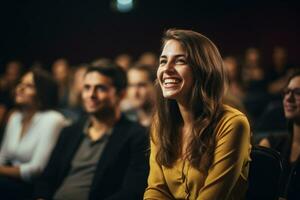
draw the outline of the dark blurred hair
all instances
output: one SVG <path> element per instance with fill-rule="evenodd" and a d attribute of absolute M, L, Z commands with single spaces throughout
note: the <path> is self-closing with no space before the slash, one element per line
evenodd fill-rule
<path fill-rule="evenodd" d="M 93 72 L 97 72 L 105 76 L 109 77 L 112 81 L 117 91 L 117 93 L 119 93 L 127 88 L 127 78 L 126 73 L 122 68 L 115 64 L 111 63 L 109 63 L 109 64 L 101 66 L 89 66 L 85 74 L 86 75 L 89 73 Z"/>
<path fill-rule="evenodd" d="M 225 77 L 223 61 L 216 46 L 206 37 L 196 32 L 188 30 L 182 30 L 170 29 L 164 33 L 162 49 L 168 40 L 177 40 L 182 46 L 186 52 L 187 56 L 187 62 L 193 71 L 194 83 L 189 100 L 189 105 L 191 105 L 191 111 L 194 118 L 193 120 L 192 139 L 187 148 L 187 157 L 193 167 L 200 170 L 207 170 L 211 163 L 214 150 L 215 140 L 215 133 L 216 127 L 220 119 L 223 115 L 223 110 L 222 99 L 224 91 Z M 164 166 L 171 167 L 180 156 L 181 148 L 181 144 L 179 131 L 179 127 L 183 125 L 183 120 L 177 104 L 175 100 L 164 98 L 159 84 L 156 84 L 157 96 L 157 108 L 154 123 L 152 129 L 152 139 L 158 145 L 157 161 Z"/>
<path fill-rule="evenodd" d="M 300 71 L 298 68 L 297 70 L 293 70 L 288 79 L 286 86 L 287 87 L 291 80 L 296 77 L 299 76 L 300 76 Z"/>
<path fill-rule="evenodd" d="M 154 66 L 143 64 L 135 64 L 137 65 L 133 65 L 129 70 L 129 71 L 132 70 L 132 69 L 146 72 L 150 81 L 153 82 L 156 80 L 156 75 L 154 70 Z"/>
<path fill-rule="evenodd" d="M 55 109 L 57 107 L 58 103 L 58 86 L 56 82 L 51 75 L 51 74 L 44 70 L 37 68 L 34 69 L 29 72 L 33 72 L 33 79 L 35 86 L 37 99 L 38 109 L 41 110 Z"/>

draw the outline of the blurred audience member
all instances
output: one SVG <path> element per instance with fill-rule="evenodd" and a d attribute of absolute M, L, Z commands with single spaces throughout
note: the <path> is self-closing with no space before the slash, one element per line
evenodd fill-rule
<path fill-rule="evenodd" d="M 290 200 L 300 200 L 300 136 L 300 71 L 293 73 L 288 82 L 288 84 L 284 91 L 283 105 L 284 107 L 284 114 L 288 121 L 288 134 L 272 134 L 260 142 L 260 145 L 272 148 L 280 152 L 286 163 L 286 167 L 284 171 L 283 181 L 282 185 L 283 187 L 282 196 Z"/>
<path fill-rule="evenodd" d="M 287 80 L 291 72 L 291 65 L 288 64 L 287 56 L 287 52 L 285 48 L 278 46 L 277 46 L 273 49 L 272 58 L 272 65 L 269 70 L 267 74 L 268 88 L 268 92 L 271 94 L 278 95 L 283 89 L 287 82 Z"/>
<path fill-rule="evenodd" d="M 154 82 L 156 78 L 155 73 L 152 66 L 146 65 L 137 65 L 131 68 L 127 71 L 128 83 L 129 83 L 127 92 L 127 97 L 132 106 L 132 109 L 127 111 L 126 113 L 129 118 L 139 122 L 145 127 L 149 127 L 152 119 L 152 113 L 154 105 Z"/>
<path fill-rule="evenodd" d="M 10 60 L 12 61 L 7 62 L 5 66 L 5 70 L 4 74 L 0 77 L 0 143 L 1 143 L 3 136 L 5 127 L 10 114 L 11 114 L 10 110 L 12 109 L 14 104 L 13 103 L 14 101 L 13 92 L 23 72 L 23 66 L 20 61 L 14 60 Z"/>
<path fill-rule="evenodd" d="M 144 53 L 143 53 L 140 57 L 138 61 L 138 63 L 144 65 L 153 66 L 153 68 L 157 68 L 158 64 L 158 57 L 155 53 L 151 52 L 146 52 Z"/>
<path fill-rule="evenodd" d="M 261 57 L 259 50 L 255 48 L 250 48 L 246 51 L 244 64 L 242 70 L 242 79 L 245 86 L 245 93 L 244 104 L 248 113 L 252 123 L 262 114 L 263 108 L 267 105 L 269 101 L 269 97 L 267 93 L 266 86 L 266 82 L 265 77 L 264 68 L 262 64 Z"/>
<path fill-rule="evenodd" d="M 12 61 L 11 61 L 6 64 L 6 68 L 4 76 L 1 77 L 0 82 L 1 80 L 0 85 L 1 89 L 5 88 L 9 88 L 10 89 L 15 87 L 22 73 L 22 64 L 18 61 L 14 60 Z"/>
<path fill-rule="evenodd" d="M 255 48 L 250 48 L 246 50 L 246 51 L 244 63 L 242 70 L 242 78 L 243 80 L 246 84 L 248 88 L 249 89 L 253 89 L 253 90 L 257 89 L 261 89 L 261 87 L 257 88 L 253 86 L 257 86 L 258 84 L 265 87 L 264 82 L 265 75 L 263 65 L 262 67 L 261 55 L 259 50 Z"/>
<path fill-rule="evenodd" d="M 245 96 L 241 78 L 241 69 L 236 58 L 232 56 L 228 56 L 224 58 L 224 64 L 228 79 L 228 87 L 225 94 L 224 99 L 224 103 L 229 105 L 243 112 L 243 113 L 247 113 L 243 104 L 243 100 L 244 96 Z"/>
<path fill-rule="evenodd" d="M 241 76 L 241 69 L 236 58 L 232 56 L 229 56 L 224 58 L 224 63 L 228 78 L 229 86 L 229 88 L 228 89 L 231 94 L 232 95 L 242 100 L 244 97 L 244 90 L 242 81 Z"/>
<path fill-rule="evenodd" d="M 5 135 L 0 152 L 0 189 L 1 199 L 22 199 L 30 196 L 32 189 L 32 182 L 42 171 L 48 160 L 50 154 L 56 142 L 59 133 L 65 122 L 63 116 L 59 113 L 53 110 L 56 107 L 58 92 L 56 83 L 48 73 L 40 70 L 35 70 L 27 73 L 22 77 L 21 81 L 16 88 L 15 97 L 17 108 L 11 115 L 7 124 L 5 131 Z"/>
<path fill-rule="evenodd" d="M 69 98 L 69 105 L 72 107 L 76 107 L 81 106 L 81 93 L 83 88 L 84 82 L 84 76 L 88 67 L 87 64 L 81 64 L 74 69 L 73 78 L 72 76 L 72 81 Z"/>
<path fill-rule="evenodd" d="M 84 82 L 83 84 L 85 74 L 88 66 L 87 64 L 81 64 L 74 69 L 71 84 L 69 96 L 68 107 L 61 109 L 62 113 L 70 120 L 73 122 L 76 122 L 84 112 L 82 108 L 82 102 L 81 93 L 83 88 Z"/>
<path fill-rule="evenodd" d="M 115 63 L 121 67 L 126 71 L 127 71 L 132 64 L 132 57 L 128 54 L 124 54 L 126 53 L 118 55 L 115 59 Z"/>
<path fill-rule="evenodd" d="M 16 60 L 11 60 L 13 61 L 10 61 L 6 64 L 5 69 L 4 75 L 0 77 L 0 125 L 4 119 L 7 112 L 7 111 L 11 109 L 13 105 L 13 96 L 12 91 L 14 91 L 15 87 L 17 84 L 22 74 L 23 68 L 22 64 L 20 62 Z"/>
<path fill-rule="evenodd" d="M 71 70 L 69 64 L 67 60 L 63 58 L 62 58 L 55 60 L 52 66 L 52 72 L 55 80 L 57 81 L 59 89 L 59 107 L 63 108 L 68 106 L 69 90 L 71 78 Z"/>
<path fill-rule="evenodd" d="M 121 113 L 119 103 L 124 96 L 127 84 L 126 73 L 119 67 L 110 65 L 109 67 L 104 66 L 98 67 L 89 67 L 84 77 L 84 85 L 82 93 L 83 106 L 88 115 L 72 125 L 64 129 L 52 154 L 49 162 L 41 178 L 36 185 L 35 198 L 47 199 L 64 200 L 68 199 L 75 200 L 86 200 L 107 199 L 124 200 L 140 200 L 145 189 L 148 172 L 148 167 L 146 153 L 148 146 L 148 141 L 144 128 L 137 123 L 129 121 Z"/>

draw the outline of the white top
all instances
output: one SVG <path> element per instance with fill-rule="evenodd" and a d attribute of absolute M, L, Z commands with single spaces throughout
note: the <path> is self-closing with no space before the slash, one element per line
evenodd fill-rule
<path fill-rule="evenodd" d="M 0 165 L 4 165 L 10 163 L 14 166 L 19 166 L 22 180 L 27 181 L 31 180 L 42 172 L 47 163 L 54 146 L 56 143 L 60 132 L 63 127 L 67 124 L 65 119 L 61 113 L 54 111 L 46 111 L 42 112 L 37 112 L 33 117 L 28 129 L 21 139 L 22 121 L 22 112 L 14 112 L 9 119 L 5 131 L 4 139 L 2 145 L 0 152 Z"/>

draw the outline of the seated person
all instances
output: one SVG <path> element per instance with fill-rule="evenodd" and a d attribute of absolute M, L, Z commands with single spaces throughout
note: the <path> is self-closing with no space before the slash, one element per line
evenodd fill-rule
<path fill-rule="evenodd" d="M 84 77 L 84 84 L 82 92 L 82 102 L 87 115 L 71 126 L 64 129 L 52 154 L 49 162 L 42 176 L 37 182 L 34 196 L 36 199 L 75 200 L 97 199 L 116 200 L 141 200 L 147 183 L 148 167 L 146 152 L 148 148 L 148 139 L 144 128 L 135 122 L 131 122 L 121 114 L 120 106 L 120 102 L 125 95 L 127 81 L 125 72 L 119 67 L 112 65 L 107 66 L 89 67 Z"/>
<path fill-rule="evenodd" d="M 284 92 L 283 104 L 285 117 L 287 118 L 289 127 L 288 134 L 271 135 L 261 140 L 260 145 L 272 148 L 280 152 L 286 162 L 286 167 L 285 167 L 282 185 L 283 187 L 282 196 L 290 200 L 296 199 L 300 199 L 300 181 L 299 177 L 300 169 L 300 112 L 300 71 L 293 73 L 290 78 L 287 86 Z"/>
<path fill-rule="evenodd" d="M 144 65 L 136 65 L 131 67 L 127 73 L 128 81 L 128 98 L 133 108 L 125 112 L 129 118 L 139 122 L 141 124 L 146 127 L 149 127 L 152 120 L 152 116 L 154 105 L 154 82 L 156 78 L 155 74 L 152 66 Z"/>
<path fill-rule="evenodd" d="M 32 189 L 32 182 L 42 171 L 46 165 L 51 152 L 57 140 L 59 132 L 65 123 L 64 117 L 54 109 L 58 100 L 58 91 L 56 83 L 47 72 L 40 70 L 35 70 L 27 72 L 22 78 L 21 81 L 17 86 L 15 93 L 15 100 L 17 108 L 11 115 L 5 129 L 5 134 L 0 153 L 0 189 L 1 199 L 21 199 L 31 195 Z"/>

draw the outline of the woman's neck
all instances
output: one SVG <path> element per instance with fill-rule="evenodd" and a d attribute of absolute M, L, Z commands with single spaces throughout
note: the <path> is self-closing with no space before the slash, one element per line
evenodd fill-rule
<path fill-rule="evenodd" d="M 193 116 L 192 112 L 190 108 L 190 106 L 186 105 L 185 105 L 178 103 L 179 108 L 183 121 L 183 125 L 184 127 L 188 127 L 192 125 L 193 120 Z"/>
<path fill-rule="evenodd" d="M 32 107 L 30 108 L 22 108 L 21 111 L 23 118 L 22 116 L 22 121 L 30 121 L 33 116 L 37 111 L 37 109 Z"/>

